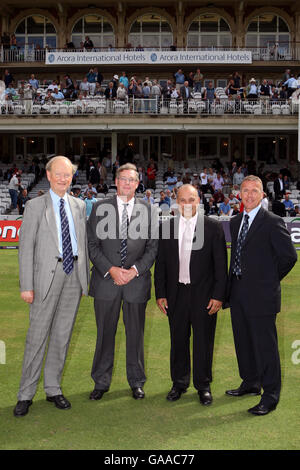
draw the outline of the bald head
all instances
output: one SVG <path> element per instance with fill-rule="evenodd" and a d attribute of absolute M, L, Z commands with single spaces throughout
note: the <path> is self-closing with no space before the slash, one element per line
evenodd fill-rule
<path fill-rule="evenodd" d="M 179 210 L 182 216 L 186 218 L 191 218 L 196 214 L 198 206 L 199 206 L 200 200 L 197 189 L 193 186 L 189 184 L 184 184 L 178 189 L 177 196 L 177 203 L 179 207 Z"/>
<path fill-rule="evenodd" d="M 184 194 L 192 193 L 193 194 L 197 197 L 198 197 L 198 193 L 196 188 L 193 185 L 189 184 L 183 184 L 178 190 L 177 195 L 178 199 L 180 197 L 181 193 Z"/>

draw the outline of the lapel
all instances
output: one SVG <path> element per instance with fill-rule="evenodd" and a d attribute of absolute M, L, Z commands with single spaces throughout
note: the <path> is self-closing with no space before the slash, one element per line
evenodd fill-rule
<path fill-rule="evenodd" d="M 231 257 L 232 257 L 234 253 L 236 248 L 239 230 L 241 222 L 243 217 L 243 213 L 241 213 L 233 218 L 231 221 L 232 230 L 231 251 Z"/>
<path fill-rule="evenodd" d="M 82 239 L 81 226 L 85 225 L 80 223 L 80 208 L 76 201 L 74 197 L 67 195 L 68 200 L 73 219 L 75 230 L 77 241 L 77 246 L 83 246 L 81 243 Z"/>
<path fill-rule="evenodd" d="M 139 202 L 137 198 L 135 196 L 134 199 L 134 204 L 133 209 L 129 223 L 129 227 L 135 219 L 139 216 L 138 210 L 139 206 Z"/>
<path fill-rule="evenodd" d="M 116 216 L 115 221 L 116 219 L 116 239 L 120 240 L 120 230 L 121 228 L 119 224 L 119 214 L 117 200 L 117 195 L 114 195 L 111 201 L 112 204 L 114 208 Z"/>
<path fill-rule="evenodd" d="M 140 211 L 146 208 L 145 207 L 144 204 L 140 203 L 139 199 L 135 197 L 134 199 L 134 203 L 132 212 L 128 227 L 128 231 L 127 246 L 128 252 L 133 253 L 138 243 L 142 241 L 143 244 L 145 240 L 144 237 L 140 238 L 130 237 L 131 231 L 132 229 L 134 234 L 136 228 L 142 233 L 144 228 L 148 230 L 149 222 L 148 218 L 151 217 L 147 209 L 147 221 L 143 224 L 143 218 L 144 214 Z M 134 223 L 138 219 L 139 219 L 136 227 Z M 144 234 L 147 238 L 148 232 Z M 140 228 L 139 225 L 142 225 Z"/>
<path fill-rule="evenodd" d="M 45 201 L 46 209 L 46 219 L 49 229 L 49 231 L 54 240 L 57 250 L 58 254 L 59 252 L 58 231 L 55 214 L 54 212 L 52 200 L 50 193 L 50 192 L 46 193 Z"/>
<path fill-rule="evenodd" d="M 249 241 L 253 236 L 259 227 L 263 224 L 265 215 L 265 212 L 263 208 L 261 208 L 258 212 L 253 221 L 247 234 L 244 245 L 245 247 Z"/>
<path fill-rule="evenodd" d="M 174 266 L 175 272 L 178 272 L 178 277 L 179 275 L 179 216 L 176 217 L 171 219 L 170 230 L 170 236 L 171 250 L 172 256 L 174 260 Z"/>

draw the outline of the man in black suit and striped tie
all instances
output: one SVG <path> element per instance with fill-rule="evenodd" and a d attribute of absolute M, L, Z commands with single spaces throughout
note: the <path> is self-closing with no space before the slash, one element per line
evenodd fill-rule
<path fill-rule="evenodd" d="M 279 401 L 281 384 L 281 375 L 276 326 L 276 317 L 280 309 L 281 298 L 280 287 L 280 281 L 287 275 L 294 265 L 297 259 L 297 255 L 289 234 L 282 219 L 274 214 L 265 210 L 261 206 L 263 195 L 263 188 L 261 180 L 257 177 L 252 175 L 245 178 L 241 185 L 241 195 L 244 208 L 244 212 L 231 219 L 230 226 L 232 243 L 231 252 L 231 261 L 229 274 L 228 297 L 231 313 L 233 333 L 240 375 L 242 382 L 239 388 L 225 391 L 227 395 L 238 397 L 248 394 L 253 395 L 260 395 L 262 387 L 263 392 L 260 402 L 248 410 L 252 415 L 265 415 L 275 409 Z"/>
<path fill-rule="evenodd" d="M 121 306 L 123 302 L 123 317 L 126 333 L 126 356 L 127 378 L 134 399 L 141 399 L 145 396 L 143 386 L 146 380 L 144 365 L 144 346 L 143 342 L 146 305 L 151 296 L 151 278 L 150 269 L 155 260 L 158 241 L 151 238 L 151 206 L 141 199 L 135 198 L 135 192 L 139 184 L 139 176 L 135 165 L 128 163 L 117 169 L 116 178 L 117 194 L 111 198 L 95 203 L 88 221 L 88 239 L 89 253 L 93 266 L 89 293 L 94 299 L 94 303 L 98 334 L 92 370 L 92 377 L 96 385 L 90 396 L 90 400 L 99 400 L 109 390 L 113 369 L 115 337 Z"/>

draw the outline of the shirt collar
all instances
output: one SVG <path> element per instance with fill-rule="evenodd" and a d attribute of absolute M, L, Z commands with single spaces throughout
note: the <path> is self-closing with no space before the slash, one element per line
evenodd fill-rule
<path fill-rule="evenodd" d="M 65 202 L 68 202 L 67 195 L 67 193 L 65 193 L 65 194 L 62 198 L 59 196 L 50 188 L 50 191 L 49 191 L 53 202 L 56 204 L 59 204 L 61 199 L 64 199 Z"/>
<path fill-rule="evenodd" d="M 246 214 L 248 215 L 250 220 L 252 221 L 255 217 L 261 208 L 261 204 L 258 205 L 258 206 L 249 212 L 247 212 L 244 210 L 243 216 L 244 218 Z"/>
<path fill-rule="evenodd" d="M 196 224 L 196 223 L 198 216 L 198 212 L 196 212 L 196 214 L 192 217 L 189 219 L 188 219 L 184 217 L 180 214 L 180 218 L 181 222 L 184 222 L 182 223 L 187 224 L 189 222 L 191 224 Z"/>
<path fill-rule="evenodd" d="M 129 206 L 133 207 L 135 201 L 135 197 L 133 197 L 126 203 L 117 195 L 117 202 L 118 206 L 124 207 L 122 206 L 125 204 L 127 204 Z"/>

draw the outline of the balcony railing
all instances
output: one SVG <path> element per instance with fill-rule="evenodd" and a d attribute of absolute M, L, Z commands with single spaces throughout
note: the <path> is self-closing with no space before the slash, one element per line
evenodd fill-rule
<path fill-rule="evenodd" d="M 193 99 L 187 100 L 139 99 L 133 97 L 127 100 L 107 100 L 98 96 L 89 99 L 65 100 L 53 102 L 37 102 L 30 99 L 21 99 L 7 100 L 0 102 L 1 116 L 10 115 L 24 116 L 43 115 L 77 116 L 90 115 L 126 115 L 179 116 L 214 116 L 233 115 L 237 116 L 250 115 L 287 116 L 297 114 L 299 105 L 297 100 L 281 100 L 276 101 L 259 99 L 254 101 L 247 101 L 222 99 L 211 101 Z"/>
<path fill-rule="evenodd" d="M 232 47 L 216 47 L 194 48 L 195 47 L 178 48 L 175 50 L 180 51 L 238 51 L 242 52 L 247 50 L 252 52 L 252 61 L 296 61 L 300 60 L 300 45 L 299 41 L 294 43 L 265 47 L 246 47 L 242 48 Z M 50 52 L 50 48 L 36 49 L 30 44 L 15 49 L 5 49 L 2 44 L 0 47 L 0 62 L 7 63 L 45 62 L 46 52 Z M 134 51 L 148 50 L 159 51 L 169 51 L 174 49 L 166 48 L 121 48 L 95 47 L 89 51 L 99 52 Z M 51 52 L 58 52 L 62 53 L 67 52 L 86 52 L 86 49 L 51 49 Z"/>

